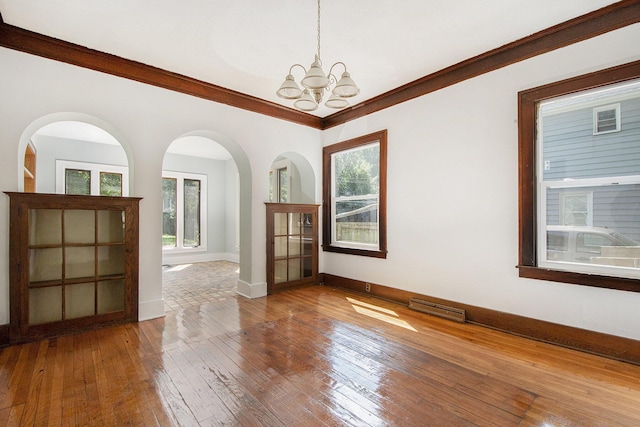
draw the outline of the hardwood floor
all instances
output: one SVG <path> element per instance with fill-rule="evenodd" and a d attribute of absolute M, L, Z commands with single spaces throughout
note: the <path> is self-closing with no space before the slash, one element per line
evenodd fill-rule
<path fill-rule="evenodd" d="M 157 425 L 338 426 L 347 425 L 386 426 L 640 426 L 640 367 L 533 341 L 468 324 L 460 324 L 415 312 L 394 304 L 317 285 L 254 300 L 237 297 L 169 312 L 165 318 L 0 349 L 0 425 Z"/>

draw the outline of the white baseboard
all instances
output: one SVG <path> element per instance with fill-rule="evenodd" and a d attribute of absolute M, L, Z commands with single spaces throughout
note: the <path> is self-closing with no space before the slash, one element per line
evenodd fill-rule
<path fill-rule="evenodd" d="M 139 321 L 143 321 L 163 317 L 165 316 L 164 305 L 164 299 L 156 299 L 158 300 L 147 301 L 143 301 L 139 302 L 138 317 Z"/>
<path fill-rule="evenodd" d="M 237 289 L 238 294 L 251 299 L 256 298 L 263 297 L 267 295 L 267 286 L 266 282 L 264 283 L 250 284 L 241 280 L 238 280 Z"/>
<path fill-rule="evenodd" d="M 232 253 L 187 253 L 167 254 L 163 254 L 162 263 L 164 265 L 170 265 L 194 263 L 200 262 L 221 261 L 227 261 L 237 263 L 239 263 L 239 255 Z"/>

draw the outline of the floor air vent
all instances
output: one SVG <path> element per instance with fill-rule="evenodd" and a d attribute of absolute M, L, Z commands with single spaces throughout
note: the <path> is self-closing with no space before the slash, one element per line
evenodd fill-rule
<path fill-rule="evenodd" d="M 410 298 L 409 308 L 414 310 L 433 315 L 455 321 L 462 323 L 466 322 L 465 310 L 443 305 L 415 298 Z"/>

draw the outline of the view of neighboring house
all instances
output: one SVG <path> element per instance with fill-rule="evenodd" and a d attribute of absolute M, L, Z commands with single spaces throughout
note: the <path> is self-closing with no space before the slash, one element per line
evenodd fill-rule
<path fill-rule="evenodd" d="M 546 206 L 546 226 L 553 225 L 602 228 L 618 233 L 635 241 L 640 241 L 640 120 L 640 81 L 636 80 L 614 86 L 551 100 L 540 105 L 538 131 L 538 149 L 539 163 L 542 167 L 539 183 L 539 198 Z M 600 229 L 601 235 L 592 234 L 593 246 L 624 244 L 605 236 Z M 555 227 L 553 233 L 560 232 Z M 579 243 L 586 246 L 588 242 Z"/>

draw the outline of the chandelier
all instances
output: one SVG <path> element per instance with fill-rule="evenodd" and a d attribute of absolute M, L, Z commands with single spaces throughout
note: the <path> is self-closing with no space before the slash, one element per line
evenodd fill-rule
<path fill-rule="evenodd" d="M 347 71 L 346 65 L 342 62 L 336 62 L 330 67 L 328 75 L 323 72 L 320 56 L 320 0 L 318 0 L 317 17 L 317 51 L 314 61 L 308 70 L 300 64 L 295 64 L 290 67 L 289 72 L 284 81 L 276 93 L 280 98 L 295 100 L 294 107 L 303 111 L 314 111 L 322 101 L 325 92 L 332 93 L 324 105 L 331 108 L 340 109 L 349 106 L 347 98 L 356 96 L 360 90 L 352 79 Z M 303 68 L 305 75 L 301 81 L 304 91 L 299 87 L 294 78 L 292 72 L 295 67 Z M 339 81 L 333 73 L 333 68 L 339 65 L 345 68 Z"/>

